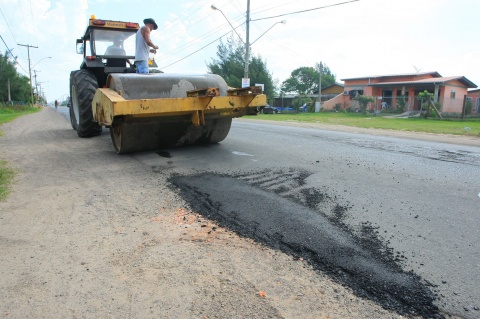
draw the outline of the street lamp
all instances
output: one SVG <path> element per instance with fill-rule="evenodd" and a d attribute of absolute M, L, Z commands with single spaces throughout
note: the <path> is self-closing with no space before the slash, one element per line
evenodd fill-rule
<path fill-rule="evenodd" d="M 288 22 L 285 20 L 281 20 L 283 21 L 279 21 L 274 24 L 261 35 L 255 40 L 251 43 L 249 44 L 252 45 L 257 41 L 271 29 L 276 25 L 279 24 L 285 24 Z"/>
<path fill-rule="evenodd" d="M 36 63 L 33 67 L 30 68 L 33 69 L 34 69 L 36 65 L 37 65 L 42 61 L 46 59 L 50 59 L 53 57 L 45 57 L 43 58 Z"/>
<path fill-rule="evenodd" d="M 213 10 L 218 10 L 224 17 L 235 32 L 239 38 L 242 42 L 243 43 L 245 44 L 243 40 L 236 30 L 225 15 L 222 10 L 221 10 L 214 5 L 212 3 L 211 8 Z"/>

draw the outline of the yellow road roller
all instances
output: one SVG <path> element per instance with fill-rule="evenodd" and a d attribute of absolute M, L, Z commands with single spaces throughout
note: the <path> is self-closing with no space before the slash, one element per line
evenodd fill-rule
<path fill-rule="evenodd" d="M 109 128 L 114 149 L 118 153 L 126 153 L 155 150 L 186 145 L 218 143 L 227 137 L 233 118 L 256 113 L 259 107 L 266 105 L 266 97 L 261 91 L 261 87 L 251 87 L 239 89 L 230 89 L 222 77 L 212 74 L 170 74 L 152 71 L 148 74 L 136 74 L 134 67 L 130 62 L 135 56 L 135 34 L 140 27 L 138 23 L 97 19 L 92 17 L 82 38 L 77 39 L 77 53 L 83 54 L 83 60 L 79 70 L 72 71 L 70 75 L 70 117 L 72 127 L 80 137 L 90 137 L 100 135 L 103 126 Z M 114 44 L 117 50 L 110 50 Z"/>

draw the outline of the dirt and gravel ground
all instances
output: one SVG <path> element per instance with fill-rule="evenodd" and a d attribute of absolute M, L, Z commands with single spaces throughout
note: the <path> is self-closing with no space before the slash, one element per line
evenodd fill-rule
<path fill-rule="evenodd" d="M 18 173 L 9 198 L 0 204 L 0 316 L 8 318 L 402 318 L 398 314 L 383 309 L 374 303 L 355 296 L 352 291 L 334 282 L 325 275 L 315 270 L 304 261 L 270 249 L 233 233 L 196 214 L 168 185 L 169 175 L 161 168 L 142 165 L 133 157 L 119 156 L 112 152 L 111 145 L 98 143 L 95 139 L 79 139 L 64 118 L 52 109 L 47 108 L 38 113 L 22 117 L 0 127 L 6 133 L 0 140 L 0 159 L 9 161 Z"/>

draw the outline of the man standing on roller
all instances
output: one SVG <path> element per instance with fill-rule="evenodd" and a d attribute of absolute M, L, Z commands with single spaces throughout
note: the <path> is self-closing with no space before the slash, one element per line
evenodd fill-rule
<path fill-rule="evenodd" d="M 148 18 L 143 21 L 145 25 L 138 30 L 136 34 L 136 46 L 135 57 L 136 73 L 145 74 L 149 74 L 149 68 L 148 64 L 149 52 L 156 53 L 158 46 L 154 45 L 150 38 L 150 34 L 152 30 L 157 30 L 158 26 L 153 18 Z M 150 46 L 154 49 L 149 49 Z"/>

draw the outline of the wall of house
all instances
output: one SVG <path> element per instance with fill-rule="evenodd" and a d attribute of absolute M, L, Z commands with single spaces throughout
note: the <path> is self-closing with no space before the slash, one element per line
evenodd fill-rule
<path fill-rule="evenodd" d="M 467 89 L 464 85 L 457 81 L 452 81 L 445 85 L 442 90 L 439 101 L 442 106 L 441 112 L 448 113 L 461 113 L 463 108 L 464 96 L 467 95 Z M 454 97 L 452 96 L 452 92 L 455 92 Z"/>
<path fill-rule="evenodd" d="M 327 94 L 338 94 L 343 93 L 344 89 L 344 87 L 339 85 L 335 85 L 328 87 L 329 88 L 322 89 L 322 95 Z"/>
<path fill-rule="evenodd" d="M 348 98 L 348 96 L 347 96 L 342 93 L 331 99 L 329 100 L 324 102 L 322 105 L 323 109 L 326 110 L 332 110 L 334 109 L 336 104 L 340 104 L 342 111 L 345 107 L 345 102 Z"/>

